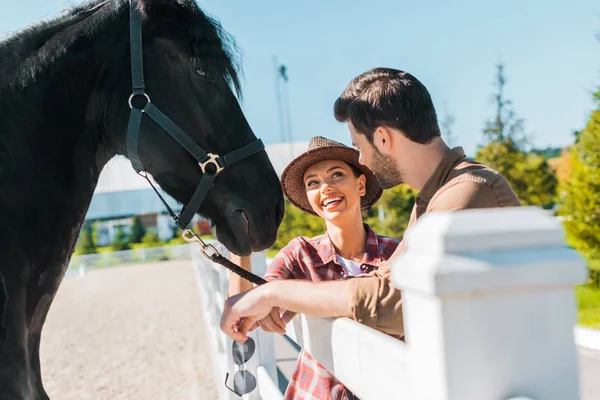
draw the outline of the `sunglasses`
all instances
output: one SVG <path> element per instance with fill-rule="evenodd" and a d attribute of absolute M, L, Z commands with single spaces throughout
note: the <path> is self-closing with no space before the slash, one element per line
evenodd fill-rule
<path fill-rule="evenodd" d="M 225 383 L 225 387 L 240 397 L 253 391 L 257 385 L 256 379 L 249 371 L 242 369 L 242 365 L 246 363 L 252 356 L 255 350 L 255 341 L 250 336 L 245 342 L 241 344 L 233 340 L 232 349 L 233 362 L 240 368 L 235 374 L 233 378 L 233 388 L 229 387 L 227 382 L 229 377 L 229 373 L 226 373 Z"/>

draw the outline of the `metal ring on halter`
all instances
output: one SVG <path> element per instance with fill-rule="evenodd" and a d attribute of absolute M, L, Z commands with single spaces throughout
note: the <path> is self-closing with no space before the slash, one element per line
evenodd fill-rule
<path fill-rule="evenodd" d="M 130 109 L 133 109 L 132 101 L 135 96 L 139 96 L 140 95 L 145 97 L 147 101 L 147 103 L 145 104 L 151 103 L 150 97 L 149 97 L 147 93 L 132 93 L 129 98 L 128 101 L 128 102 Z M 142 112 L 145 105 L 139 110 L 142 110 Z"/>
<path fill-rule="evenodd" d="M 206 172 L 206 167 L 210 164 L 214 164 L 216 168 L 216 172 L 214 174 L 216 175 L 221 172 L 224 168 L 221 166 L 217 160 L 221 157 L 212 153 L 206 153 L 209 158 L 207 161 L 198 163 L 201 169 L 203 174 Z"/>

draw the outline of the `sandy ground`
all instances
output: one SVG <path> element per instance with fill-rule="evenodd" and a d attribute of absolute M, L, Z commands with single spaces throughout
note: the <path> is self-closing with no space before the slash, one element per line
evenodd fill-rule
<path fill-rule="evenodd" d="M 51 399 L 128 399 L 183 399 L 217 399 L 208 337 L 203 325 L 201 300 L 189 260 L 121 267 L 92 271 L 84 277 L 65 278 L 52 305 L 42 334 L 41 361 L 44 386 Z"/>

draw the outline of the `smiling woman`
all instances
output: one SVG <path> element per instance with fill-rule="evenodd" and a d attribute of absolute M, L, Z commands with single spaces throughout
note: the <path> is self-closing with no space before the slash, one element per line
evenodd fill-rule
<path fill-rule="evenodd" d="M 284 194 L 293 205 L 306 212 L 321 217 L 325 222 L 326 234 L 310 238 L 301 236 L 294 239 L 277 254 L 268 268 L 265 277 L 267 281 L 286 279 L 298 279 L 316 282 L 342 279 L 363 274 L 378 269 L 381 263 L 389 259 L 399 244 L 398 240 L 375 234 L 369 226 L 363 223 L 361 210 L 370 208 L 383 194 L 372 172 L 366 167 L 360 164 L 358 151 L 342 144 L 322 137 L 313 137 L 309 143 L 308 150 L 294 159 L 284 170 L 281 177 Z M 302 352 L 285 394 L 285 399 L 292 399 L 309 392 L 314 398 L 340 399 L 352 398 L 352 394 L 332 375 L 308 353 Z M 293 314 L 275 307 L 267 317 L 257 322 L 263 330 L 282 333 Z M 239 278 L 230 276 L 230 295 L 249 289 L 252 285 L 241 283 Z M 323 307 L 327 307 L 328 299 L 322 299 Z"/>

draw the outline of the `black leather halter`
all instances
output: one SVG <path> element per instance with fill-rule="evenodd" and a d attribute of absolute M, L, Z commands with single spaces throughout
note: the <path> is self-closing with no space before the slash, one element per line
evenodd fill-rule
<path fill-rule="evenodd" d="M 206 245 L 197 234 L 188 228 L 190 221 L 200 208 L 217 175 L 225 168 L 255 154 L 264 149 L 264 144 L 258 139 L 243 147 L 222 156 L 208 152 L 197 144 L 151 102 L 149 95 L 145 91 L 143 64 L 141 16 L 134 0 L 129 0 L 131 69 L 132 79 L 132 93 L 128 101 L 131 110 L 129 119 L 127 135 L 127 153 L 133 167 L 138 174 L 147 179 L 177 225 L 183 232 L 183 238 L 189 242 L 200 242 L 204 256 L 223 265 L 244 278 L 256 284 L 265 283 L 263 279 L 251 273 L 232 263 L 221 255 L 212 245 Z M 138 155 L 138 142 L 141 120 L 144 113 L 150 117 L 193 156 L 197 162 L 202 173 L 202 178 L 188 203 L 177 216 L 150 180 L 142 165 Z"/>
<path fill-rule="evenodd" d="M 151 102 L 149 95 L 145 91 L 143 66 L 141 20 L 140 15 L 134 0 L 130 0 L 130 34 L 131 56 L 132 92 L 128 102 L 131 109 L 128 127 L 127 140 L 127 153 L 135 171 L 148 179 L 138 155 L 138 139 L 142 117 L 145 113 L 160 126 L 195 158 L 202 172 L 202 177 L 191 199 L 178 216 L 171 210 L 157 190 L 158 195 L 164 203 L 180 229 L 185 230 L 203 202 L 216 177 L 223 169 L 264 149 L 262 141 L 258 139 L 243 147 L 222 156 L 208 152 L 197 144 Z"/>

